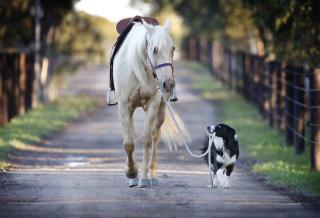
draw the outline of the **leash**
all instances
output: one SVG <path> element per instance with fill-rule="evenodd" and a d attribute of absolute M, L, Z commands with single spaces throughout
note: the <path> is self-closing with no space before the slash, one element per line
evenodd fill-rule
<path fill-rule="evenodd" d="M 214 135 L 213 134 L 209 134 L 208 149 L 202 154 L 194 154 L 189 147 L 187 143 L 188 142 L 184 142 L 186 149 L 191 156 L 197 158 L 201 158 L 205 156 L 206 155 L 208 155 L 208 165 L 210 177 L 211 185 L 212 188 L 213 186 L 213 181 L 212 177 L 213 177 L 212 173 L 211 152 L 211 148 L 213 143 L 213 139 Z M 172 118 L 179 132 L 182 133 L 181 129 L 180 129 L 178 124 L 176 120 L 171 106 L 169 102 L 165 100 L 164 95 L 164 93 L 160 90 L 162 94 L 162 96 L 169 111 L 170 115 Z"/>

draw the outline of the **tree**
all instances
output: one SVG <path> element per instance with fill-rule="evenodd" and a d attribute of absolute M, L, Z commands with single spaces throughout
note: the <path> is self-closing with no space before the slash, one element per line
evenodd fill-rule
<path fill-rule="evenodd" d="M 31 13 L 31 9 L 33 5 L 33 1 L 29 0 L 4 0 L 0 2 L 0 47 L 2 49 L 15 47 L 16 48 L 22 48 L 31 47 L 31 44 L 34 40 L 34 32 L 33 21 Z"/>
<path fill-rule="evenodd" d="M 196 1 L 188 0 L 142 0 L 145 2 L 151 4 L 153 9 L 152 13 L 158 13 L 167 7 L 171 7 L 183 18 L 185 27 L 189 29 L 187 34 L 211 39 L 213 38 L 220 41 L 225 47 L 248 50 L 250 46 L 250 40 L 247 38 L 256 38 L 258 34 L 256 29 L 250 17 L 250 11 L 244 7 L 241 1 L 235 0 L 200 0 Z M 137 4 L 138 0 L 132 0 L 133 4 Z"/>
<path fill-rule="evenodd" d="M 4 0 L 0 2 L 0 48 L 4 49 L 11 48 L 33 52 L 35 43 L 35 25 L 34 21 L 35 9 L 35 0 Z M 38 96 L 44 96 L 44 90 L 48 84 L 48 80 L 39 78 L 51 78 L 47 76 L 52 74 L 50 68 L 52 60 L 51 56 L 56 28 L 60 23 L 65 15 L 73 9 L 73 5 L 77 0 L 52 1 L 48 0 L 41 0 L 42 13 L 41 24 L 41 45 L 42 67 L 41 73 L 46 75 L 37 76 L 36 77 L 35 84 L 43 87 L 38 91 L 42 94 Z"/>
<path fill-rule="evenodd" d="M 272 0 L 268 1 L 250 0 L 243 0 L 247 8 L 249 8 L 252 12 L 252 17 L 254 22 L 257 27 L 264 42 L 268 53 L 275 53 L 278 59 L 291 63 L 300 64 L 300 65 L 305 64 L 311 67 L 315 67 L 319 66 L 320 52 L 320 13 L 320 2 L 316 0 L 301 0 L 297 1 L 287 0 Z"/>
<path fill-rule="evenodd" d="M 81 66 L 82 64 L 89 63 L 106 63 L 108 49 L 115 40 L 116 36 L 116 32 L 114 24 L 105 19 L 101 17 L 89 15 L 84 12 L 71 12 L 64 18 L 61 24 L 57 29 L 55 42 L 56 46 L 56 50 L 59 54 L 63 55 L 65 59 L 71 67 Z"/>

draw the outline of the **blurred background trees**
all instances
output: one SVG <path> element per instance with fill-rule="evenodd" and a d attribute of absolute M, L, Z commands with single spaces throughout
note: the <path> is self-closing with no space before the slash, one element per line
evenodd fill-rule
<path fill-rule="evenodd" d="M 188 37 L 194 37 L 212 40 L 228 49 L 245 51 L 265 57 L 269 60 L 273 60 L 307 67 L 319 67 L 320 49 L 320 1 L 314 0 L 272 0 L 266 1 L 254 0 L 130 0 L 133 5 L 145 5 L 145 3 L 152 8 L 151 15 L 157 17 L 162 24 L 170 13 L 174 23 L 173 36 L 178 44 Z M 2 0 L 0 4 L 0 52 L 26 52 L 30 54 L 35 52 L 35 6 L 38 1 L 41 9 L 40 18 L 41 33 L 40 38 L 40 61 L 41 69 L 40 76 L 35 75 L 35 83 L 40 84 L 42 96 L 46 96 L 49 84 L 53 77 L 59 72 L 73 72 L 78 67 L 88 64 L 106 64 L 109 51 L 117 35 L 113 23 L 101 17 L 89 15 L 84 12 L 74 10 L 74 5 L 80 0 L 53 1 L 49 0 Z M 110 7 L 115 6 L 110 2 Z"/>
<path fill-rule="evenodd" d="M 289 63 L 294 63 L 310 67 L 319 66 L 320 54 L 320 2 L 316 0 L 292 1 L 294 0 L 272 0 L 268 1 L 254 0 L 199 0 L 195 1 L 191 0 L 132 0 L 132 4 L 142 1 L 151 4 L 153 9 L 152 14 L 158 14 L 165 10 L 169 7 L 177 13 L 183 20 L 188 36 L 194 36 L 213 39 L 223 44 L 223 46 L 234 50 L 239 49 L 268 57 L 273 58 Z"/>
<path fill-rule="evenodd" d="M 85 12 L 75 11 L 73 5 L 80 0 L 66 0 L 60 1 L 40 0 L 40 43 L 40 54 L 41 76 L 35 75 L 35 83 L 39 83 L 42 87 L 40 91 L 46 100 L 47 90 L 53 75 L 60 72 L 74 72 L 75 69 L 86 64 L 103 64 L 107 63 L 107 55 L 110 48 L 115 39 L 116 35 L 114 28 L 114 24 L 104 18 L 87 14 Z M 2 0 L 0 3 L 0 52 L 20 52 L 35 53 L 35 14 L 36 0 Z"/>

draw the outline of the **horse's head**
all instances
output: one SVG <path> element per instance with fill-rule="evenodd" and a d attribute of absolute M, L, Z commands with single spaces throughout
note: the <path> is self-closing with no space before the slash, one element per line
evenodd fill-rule
<path fill-rule="evenodd" d="M 172 25 L 171 20 L 167 20 L 163 26 L 155 26 L 148 24 L 143 20 L 143 24 L 147 30 L 146 41 L 146 48 L 148 63 L 159 80 L 159 84 L 162 90 L 166 93 L 166 96 L 168 99 L 172 90 L 175 85 L 175 81 L 173 75 L 173 68 L 172 64 L 173 60 L 173 55 L 175 48 L 172 39 L 170 35 Z"/>

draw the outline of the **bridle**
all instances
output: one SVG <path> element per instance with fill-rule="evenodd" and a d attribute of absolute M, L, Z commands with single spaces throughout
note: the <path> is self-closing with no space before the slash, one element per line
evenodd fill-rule
<path fill-rule="evenodd" d="M 156 73 L 156 70 L 164 67 L 168 67 L 167 66 L 171 67 L 172 73 L 173 78 L 174 78 L 173 69 L 173 64 L 169 62 L 161 63 L 163 64 L 154 65 L 151 60 L 149 56 L 148 47 L 148 42 L 147 38 L 148 34 L 146 37 L 145 44 L 145 50 L 147 59 L 147 63 L 148 63 L 150 68 L 152 71 L 154 77 L 157 78 L 157 79 L 159 83 L 159 79 Z M 159 85 L 161 85 L 160 83 Z"/>

